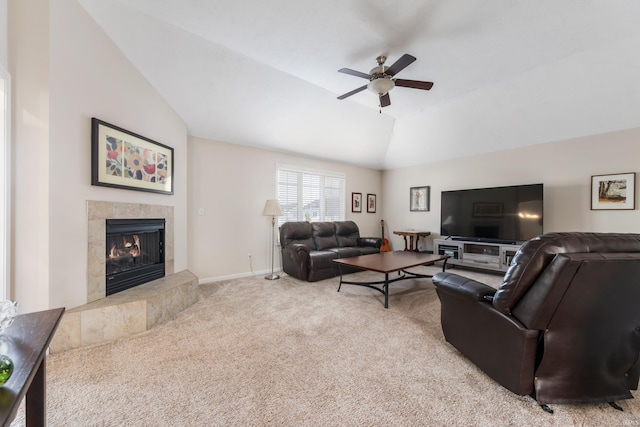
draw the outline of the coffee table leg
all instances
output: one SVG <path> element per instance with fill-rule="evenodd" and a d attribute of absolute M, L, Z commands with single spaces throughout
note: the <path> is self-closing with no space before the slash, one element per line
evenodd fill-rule
<path fill-rule="evenodd" d="M 26 401 L 25 416 L 26 426 L 46 426 L 46 358 L 41 361 L 41 362 L 32 381 L 26 394 Z"/>
<path fill-rule="evenodd" d="M 384 291 L 385 298 L 385 302 L 384 307 L 387 308 L 388 308 L 389 287 L 389 277 L 388 273 L 385 273 L 385 280 L 384 287 L 385 293 Z"/>
<path fill-rule="evenodd" d="M 343 276 L 342 273 L 342 269 L 341 265 L 338 265 L 338 267 L 340 275 L 340 281 L 339 286 L 337 292 L 340 292 L 341 287 L 342 283 Z"/>

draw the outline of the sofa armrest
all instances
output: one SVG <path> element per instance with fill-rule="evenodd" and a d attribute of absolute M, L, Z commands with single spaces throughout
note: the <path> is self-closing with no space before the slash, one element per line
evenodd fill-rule
<path fill-rule="evenodd" d="M 290 244 L 286 246 L 282 249 L 288 251 L 292 251 L 299 255 L 304 255 L 308 256 L 309 253 L 311 249 L 307 245 L 299 243 L 290 243 Z"/>
<path fill-rule="evenodd" d="M 307 245 L 299 243 L 290 243 L 282 248 L 282 263 L 284 272 L 292 276 L 302 280 L 307 280 L 309 273 L 309 259 L 310 249 Z"/>
<path fill-rule="evenodd" d="M 438 291 L 457 296 L 479 301 L 491 301 L 497 290 L 485 284 L 456 274 L 445 272 L 441 272 L 434 275 L 432 280 Z"/>
<path fill-rule="evenodd" d="M 374 247 L 378 249 L 382 246 L 382 240 L 381 238 L 373 237 L 360 237 L 357 241 L 357 246 L 364 247 Z"/>
<path fill-rule="evenodd" d="M 441 305 L 441 324 L 445 339 L 465 356 L 493 379 L 516 394 L 523 395 L 530 394 L 533 390 L 534 377 L 539 331 L 528 329 L 516 318 L 502 313 L 494 308 L 493 304 L 489 301 L 496 290 L 489 286 L 471 279 L 447 272 L 434 274 L 433 280 Z"/>

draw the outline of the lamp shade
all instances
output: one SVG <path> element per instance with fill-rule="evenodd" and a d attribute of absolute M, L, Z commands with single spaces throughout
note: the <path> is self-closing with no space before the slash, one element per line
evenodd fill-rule
<path fill-rule="evenodd" d="M 279 201 L 274 199 L 270 199 L 266 201 L 263 213 L 264 216 L 278 216 L 282 215 L 282 210 Z"/>

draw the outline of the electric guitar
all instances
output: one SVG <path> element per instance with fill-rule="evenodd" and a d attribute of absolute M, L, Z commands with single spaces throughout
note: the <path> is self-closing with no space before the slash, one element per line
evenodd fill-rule
<path fill-rule="evenodd" d="M 380 252 L 388 252 L 392 251 L 390 249 L 388 238 L 387 240 L 384 236 L 384 220 L 381 220 L 382 236 L 383 243 L 382 244 L 380 250 Z"/>

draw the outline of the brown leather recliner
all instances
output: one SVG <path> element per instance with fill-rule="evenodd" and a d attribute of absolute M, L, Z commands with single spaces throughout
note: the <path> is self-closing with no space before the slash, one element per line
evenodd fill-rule
<path fill-rule="evenodd" d="M 479 282 L 448 272 L 437 273 L 433 278 L 441 304 L 441 323 L 446 340 L 493 379 L 516 394 L 531 395 L 542 405 L 550 403 L 605 402 L 634 398 L 629 390 L 637 390 L 640 374 L 640 234 L 588 233 L 549 233 L 526 242 L 515 256 L 498 290 Z"/>

